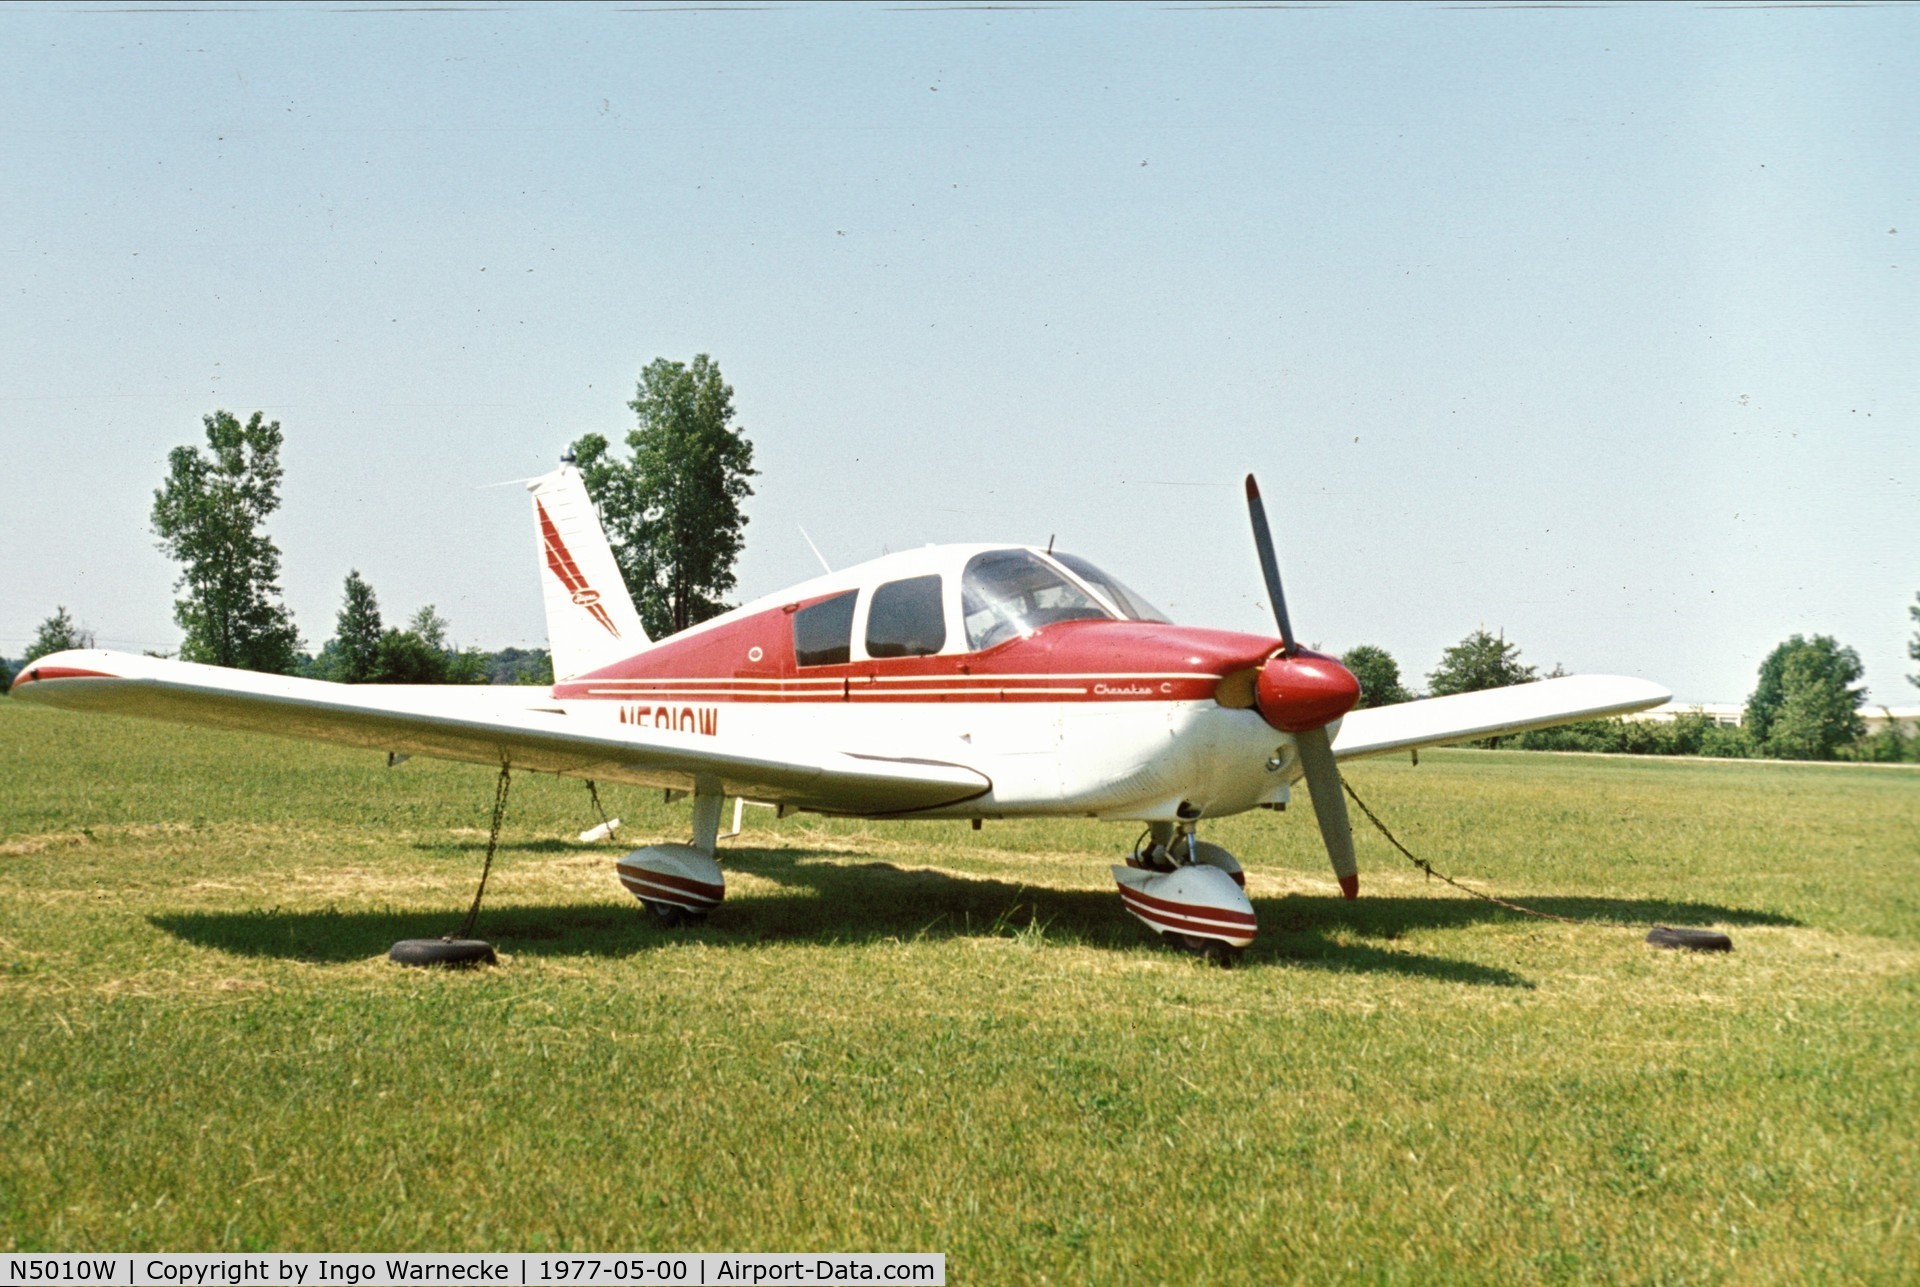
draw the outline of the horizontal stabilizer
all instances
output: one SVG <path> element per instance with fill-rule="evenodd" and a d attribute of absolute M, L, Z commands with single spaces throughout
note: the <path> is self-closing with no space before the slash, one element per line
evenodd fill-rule
<path fill-rule="evenodd" d="M 1344 718 L 1332 746 L 1337 759 L 1346 760 L 1407 749 L 1509 734 L 1581 720 L 1614 716 L 1651 708 L 1670 700 L 1671 694 L 1658 684 L 1634 678 L 1600 675 L 1581 675 L 1353 711 Z"/>

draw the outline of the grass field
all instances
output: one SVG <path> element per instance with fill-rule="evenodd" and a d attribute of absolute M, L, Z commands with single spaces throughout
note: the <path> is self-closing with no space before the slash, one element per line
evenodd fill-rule
<path fill-rule="evenodd" d="M 570 839 L 595 819 L 579 782 L 518 778 L 480 932 L 507 954 L 502 968 L 462 973 L 402 970 L 383 961 L 390 941 L 454 929 L 479 874 L 492 772 L 360 753 L 32 709 L 0 699 L 0 1243 L 8 1249 L 944 1250 L 951 1281 L 1920 1281 L 1920 773 L 1901 769 L 1648 761 L 1460 751 L 1350 766 L 1349 779 L 1416 851 L 1491 890 L 1565 915 L 1720 926 L 1735 937 L 1731 957 L 1658 953 L 1629 930 L 1525 920 L 1428 883 L 1363 830 L 1363 900 L 1340 902 L 1307 813 L 1231 818 L 1205 830 L 1245 860 L 1264 931 L 1234 973 L 1167 952 L 1122 911 L 1105 868 L 1133 838 L 1128 827 L 1078 822 L 853 824 L 748 812 L 748 834 L 723 843 L 730 897 L 704 929 L 654 930 L 611 872 L 618 849 Z M 627 841 L 685 837 L 687 807 L 613 788 Z"/>

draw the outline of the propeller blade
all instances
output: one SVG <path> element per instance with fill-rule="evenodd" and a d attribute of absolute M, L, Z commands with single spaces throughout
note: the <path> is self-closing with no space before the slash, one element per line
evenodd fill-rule
<path fill-rule="evenodd" d="M 1295 733 L 1295 740 L 1317 821 L 1330 859 L 1344 896 L 1349 899 L 1356 899 L 1358 891 L 1357 865 L 1349 816 L 1338 770 L 1325 725 Z"/>
<path fill-rule="evenodd" d="M 1255 541 L 1264 578 L 1285 654 L 1290 657 L 1298 651 L 1288 615 L 1274 548 L 1263 504 L 1254 476 L 1250 473 L 1246 479 L 1246 492 Z"/>
<path fill-rule="evenodd" d="M 1260 563 L 1283 646 L 1281 657 L 1267 661 L 1256 680 L 1256 705 L 1269 723 L 1292 732 L 1319 829 L 1344 896 L 1352 900 L 1358 893 L 1357 865 L 1348 811 L 1327 725 L 1348 711 L 1359 694 L 1357 682 L 1336 660 L 1309 653 L 1303 660 L 1291 626 L 1268 522 L 1254 475 L 1246 476 L 1246 496 Z"/>

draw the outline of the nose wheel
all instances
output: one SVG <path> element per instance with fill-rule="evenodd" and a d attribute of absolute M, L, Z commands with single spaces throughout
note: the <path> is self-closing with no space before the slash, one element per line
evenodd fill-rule
<path fill-rule="evenodd" d="M 1207 964 L 1222 969 L 1232 969 L 1240 964 L 1244 949 L 1232 946 L 1219 939 L 1198 938 L 1193 936 L 1168 934 L 1163 936 L 1169 944 L 1179 950 L 1197 956 Z"/>
<path fill-rule="evenodd" d="M 684 907 L 651 899 L 641 899 L 642 907 L 649 915 L 651 923 L 660 929 L 672 929 L 697 926 L 706 923 L 707 914 Z"/>
<path fill-rule="evenodd" d="M 1226 849 L 1197 840 L 1190 825 L 1152 824 L 1124 865 L 1111 868 L 1126 910 L 1173 946 L 1225 969 L 1234 966 L 1257 931 L 1257 919 L 1244 890 L 1244 875 L 1237 860 Z"/>

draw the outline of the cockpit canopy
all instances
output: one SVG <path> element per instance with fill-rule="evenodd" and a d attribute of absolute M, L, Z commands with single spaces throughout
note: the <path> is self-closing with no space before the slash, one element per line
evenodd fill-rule
<path fill-rule="evenodd" d="M 1058 565 L 1025 549 L 992 550 L 975 556 L 965 565 L 961 587 L 961 607 L 968 648 L 975 651 L 990 648 L 1008 639 L 1033 633 L 1042 626 L 1066 620 L 1111 618 L 1115 613 L 1102 605 L 1087 590 L 1063 575 Z"/>
<path fill-rule="evenodd" d="M 864 591 L 846 590 L 793 612 L 795 660 L 802 667 L 841 664 L 853 661 L 855 636 L 862 640 L 867 659 L 899 658 L 988 649 L 1057 622 L 1085 619 L 1119 619 L 1166 622 L 1166 618 L 1134 592 L 1086 560 L 1065 554 L 1008 547 L 984 550 L 969 558 L 959 576 L 957 606 L 952 602 L 952 576 L 933 573 L 886 580 Z M 957 622 L 949 615 L 958 606 Z"/>

